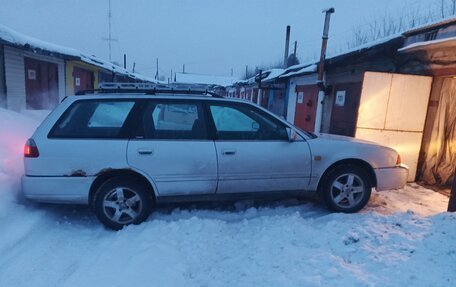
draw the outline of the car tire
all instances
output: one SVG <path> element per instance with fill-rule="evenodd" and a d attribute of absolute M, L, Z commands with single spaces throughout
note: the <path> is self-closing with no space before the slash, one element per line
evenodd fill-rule
<path fill-rule="evenodd" d="M 152 201 L 150 197 L 150 193 L 140 181 L 130 178 L 112 178 L 103 183 L 96 192 L 94 202 L 94 207 L 97 218 L 107 227 L 114 230 L 121 230 L 124 226 L 132 224 L 138 224 L 146 220 L 150 213 L 152 208 Z"/>
<path fill-rule="evenodd" d="M 366 172 L 358 166 L 352 165 L 340 165 L 329 172 L 322 182 L 320 193 L 325 203 L 330 210 L 338 212 L 353 213 L 362 209 L 367 203 L 371 195 L 372 185 Z"/>

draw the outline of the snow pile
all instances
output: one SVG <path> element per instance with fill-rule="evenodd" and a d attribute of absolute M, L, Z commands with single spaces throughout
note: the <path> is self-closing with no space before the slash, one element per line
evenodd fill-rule
<path fill-rule="evenodd" d="M 0 286 L 355 286 L 450 286 L 455 284 L 456 277 L 452 264 L 456 259 L 456 216 L 446 213 L 426 218 L 410 212 L 386 216 L 370 212 L 352 215 L 342 214 L 331 214 L 311 204 L 301 204 L 297 205 L 284 203 L 278 206 L 254 207 L 238 210 L 162 210 L 155 212 L 148 221 L 138 226 L 130 226 L 119 232 L 105 231 L 85 210 L 68 208 L 42 208 L 46 215 L 33 222 L 30 217 L 21 228 L 24 232 L 11 248 L 4 248 L 4 239 L 0 240 L 0 273 Z M 16 226 L 2 225 L 3 229 L 10 231 Z"/>
<path fill-rule="evenodd" d="M 0 181 L 2 184 L 0 187 L 0 205 L 2 196 L 7 196 L 8 192 L 6 191 L 11 189 L 12 186 L 17 186 L 18 181 L 23 172 L 23 151 L 25 142 L 31 135 L 39 123 L 38 120 L 33 119 L 33 117 L 38 118 L 41 116 L 36 114 L 32 116 L 24 116 L 15 112 L 3 109 L 0 109 L 0 120 L 2 124 L 0 126 L 0 133 L 1 137 L 0 144 Z"/>
<path fill-rule="evenodd" d="M 148 221 L 138 226 L 129 226 L 118 232 L 105 230 L 87 207 L 40 205 L 14 201 L 22 169 L 22 146 L 38 123 L 39 115 L 23 115 L 0 109 L 0 231 L 0 286 L 14 287 L 19 286 L 280 286 L 455 286 L 456 278 L 453 265 L 456 260 L 456 214 L 445 213 L 448 199 L 441 195 L 414 184 L 399 191 L 374 192 L 368 207 L 358 214 L 344 214 L 330 213 L 318 204 L 293 200 L 256 205 L 246 202 L 208 208 L 189 206 L 178 208 L 171 206 L 162 207 L 153 213 Z"/>

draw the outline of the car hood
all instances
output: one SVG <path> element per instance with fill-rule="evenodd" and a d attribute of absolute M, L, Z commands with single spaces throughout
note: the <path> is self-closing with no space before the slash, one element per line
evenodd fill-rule
<path fill-rule="evenodd" d="M 381 145 L 370 141 L 359 139 L 354 138 L 352 137 L 337 135 L 321 133 L 317 134 L 317 138 L 323 139 L 326 139 L 334 141 L 348 142 L 366 144 L 378 146 L 382 146 Z"/>
<path fill-rule="evenodd" d="M 361 159 L 369 163 L 372 167 L 377 168 L 388 167 L 395 166 L 397 161 L 397 153 L 394 149 L 369 141 L 357 139 L 351 137 L 325 134 L 317 134 L 317 138 L 307 141 L 313 154 L 320 155 L 324 155 L 333 162 L 347 158 Z"/>

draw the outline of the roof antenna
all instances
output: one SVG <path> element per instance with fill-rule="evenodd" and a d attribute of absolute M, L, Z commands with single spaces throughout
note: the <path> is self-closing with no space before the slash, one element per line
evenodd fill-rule
<path fill-rule="evenodd" d="M 112 16 L 111 9 L 111 0 L 107 0 L 109 1 L 108 20 L 108 26 L 109 28 L 108 35 L 107 39 L 106 37 L 102 38 L 104 40 L 108 42 L 109 56 L 109 61 L 112 62 L 112 42 L 116 42 L 118 40 L 114 38 L 112 38 L 112 35 L 111 30 L 112 32 L 111 25 Z"/>

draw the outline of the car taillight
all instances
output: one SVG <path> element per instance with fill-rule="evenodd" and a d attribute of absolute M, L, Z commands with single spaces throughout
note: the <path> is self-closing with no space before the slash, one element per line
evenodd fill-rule
<path fill-rule="evenodd" d="M 401 158 L 399 154 L 397 156 L 396 165 L 400 165 L 401 163 Z"/>
<path fill-rule="evenodd" d="M 24 157 L 32 158 L 36 158 L 39 157 L 39 151 L 37 146 L 34 140 L 32 139 L 28 139 L 25 145 L 24 150 Z"/>

